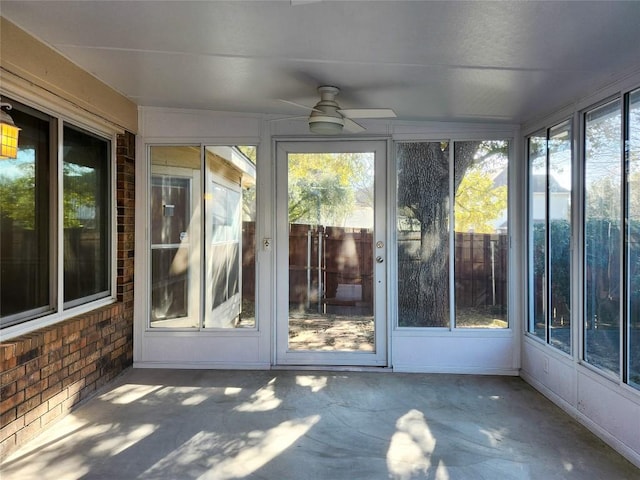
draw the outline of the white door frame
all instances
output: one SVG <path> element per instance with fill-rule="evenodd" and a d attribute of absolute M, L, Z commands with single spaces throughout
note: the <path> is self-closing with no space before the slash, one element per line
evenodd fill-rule
<path fill-rule="evenodd" d="M 275 332 L 275 360 L 277 365 L 348 366 L 388 366 L 390 359 L 388 350 L 388 283 L 389 269 L 388 265 L 389 239 L 387 224 L 387 166 L 388 144 L 386 140 L 339 140 L 333 139 L 329 141 L 280 141 L 276 143 L 276 205 L 276 309 Z M 348 351 L 307 351 L 289 350 L 288 345 L 289 307 L 289 243 L 288 200 L 288 168 L 287 161 L 289 153 L 323 153 L 326 152 L 375 152 L 374 226 L 373 251 L 374 319 L 375 331 L 373 352 Z M 376 262 L 376 257 L 380 257 L 381 262 Z"/>

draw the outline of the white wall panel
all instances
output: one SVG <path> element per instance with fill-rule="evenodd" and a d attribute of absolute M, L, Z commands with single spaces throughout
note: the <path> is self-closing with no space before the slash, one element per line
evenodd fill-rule
<path fill-rule="evenodd" d="M 157 367 L 162 366 L 198 368 L 269 368 L 269 356 L 261 353 L 260 339 L 258 334 L 250 336 L 233 336 L 222 332 L 218 337 L 208 333 L 199 335 L 174 333 L 163 335 L 155 333 L 148 333 L 145 337 L 141 356 L 136 361 L 136 367 Z"/>
<path fill-rule="evenodd" d="M 577 371 L 577 377 L 578 411 L 625 445 L 635 450 L 640 456 L 640 425 L 638 421 L 640 417 L 640 398 L 637 403 L 626 398 L 617 391 L 618 385 L 591 372 L 585 372 Z"/>
<path fill-rule="evenodd" d="M 233 114 L 218 112 L 169 109 L 160 108 L 141 107 L 139 111 L 139 129 L 140 135 L 149 138 L 184 139 L 186 141 L 190 139 L 217 138 L 237 138 L 248 137 L 259 138 L 263 122 L 261 115 L 239 114 Z"/>
<path fill-rule="evenodd" d="M 426 335 L 420 332 L 411 332 L 394 331 L 392 345 L 392 365 L 395 371 L 412 372 L 461 373 L 518 375 L 518 369 L 514 362 L 512 335 L 491 336 L 484 332 L 473 335 L 465 331 L 463 336 L 453 333 L 442 335 Z"/>
<path fill-rule="evenodd" d="M 575 407 L 576 405 L 576 379 L 574 373 L 574 368 L 572 359 L 557 352 L 552 351 L 532 339 L 526 338 L 524 344 L 522 351 L 522 370 L 527 373 L 538 382 L 546 388 L 551 390 L 565 402 Z"/>
<path fill-rule="evenodd" d="M 632 462 L 640 467 L 640 396 L 637 392 L 598 373 L 549 347 L 529 338 L 524 339 L 522 353 L 522 377 L 551 400 L 573 416 Z"/>

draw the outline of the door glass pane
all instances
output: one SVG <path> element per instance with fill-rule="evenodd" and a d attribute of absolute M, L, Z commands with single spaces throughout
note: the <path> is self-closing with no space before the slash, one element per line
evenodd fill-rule
<path fill-rule="evenodd" d="M 205 151 L 205 304 L 204 328 L 252 328 L 256 327 L 255 316 L 255 221 L 256 147 L 230 146 L 206 146 Z"/>
<path fill-rule="evenodd" d="M 195 328 L 199 326 L 200 256 L 199 174 L 200 170 L 200 148 L 187 146 L 153 146 L 150 151 L 152 172 L 151 185 L 150 217 L 151 281 L 151 304 L 150 327 L 155 328 Z"/>
<path fill-rule="evenodd" d="M 290 350 L 350 351 L 374 352 L 373 280 L 374 174 L 375 155 L 371 153 L 313 153 L 309 154 L 288 154 L 289 275 L 289 332 L 288 345 Z"/>
<path fill-rule="evenodd" d="M 571 122 L 566 122 L 551 129 L 549 135 L 548 208 L 549 251 L 550 281 L 548 298 L 550 302 L 549 309 L 549 342 L 554 346 L 566 352 L 571 354 L 571 313 L 570 309 L 571 275 L 571 183 L 572 139 Z"/>
<path fill-rule="evenodd" d="M 65 125 L 64 129 L 63 186 L 64 239 L 64 301 L 77 304 L 99 297 L 109 294 L 109 212 L 111 211 L 109 203 L 109 141 Z"/>
<path fill-rule="evenodd" d="M 450 327 L 449 288 L 449 142 L 400 142 L 396 148 L 397 170 L 397 198 L 398 284 L 398 322 L 400 327 Z"/>
<path fill-rule="evenodd" d="M 508 153 L 509 145 L 507 141 L 468 141 L 454 143 L 455 221 L 455 301 L 456 327 L 480 328 L 508 328 L 507 314 L 508 286 L 507 276 L 508 268 Z"/>
<path fill-rule="evenodd" d="M 585 256 L 585 321 L 584 350 L 585 360 L 591 364 L 613 372 L 619 373 L 620 343 L 620 252 L 621 214 L 621 111 L 619 102 L 612 102 L 585 114 L 585 216 L 584 220 L 585 242 L 584 252 Z"/>
<path fill-rule="evenodd" d="M 629 98 L 628 147 L 628 166 L 629 170 L 628 187 L 628 279 L 629 298 L 628 347 L 628 382 L 640 389 L 640 89 L 630 94 Z"/>
<path fill-rule="evenodd" d="M 530 244 L 529 273 L 530 277 L 529 300 L 529 313 L 528 332 L 546 341 L 547 283 L 548 274 L 547 268 L 547 152 L 546 131 L 539 134 L 533 135 L 529 138 L 528 147 L 529 174 L 528 205 L 529 238 Z"/>
<path fill-rule="evenodd" d="M 50 263 L 49 259 L 50 235 L 50 124 L 51 120 L 43 115 L 29 114 L 26 110 L 12 102 L 13 108 L 10 113 L 16 125 L 20 128 L 18 154 L 16 159 L 0 159 L 0 316 L 3 326 L 12 324 L 50 310 Z"/>

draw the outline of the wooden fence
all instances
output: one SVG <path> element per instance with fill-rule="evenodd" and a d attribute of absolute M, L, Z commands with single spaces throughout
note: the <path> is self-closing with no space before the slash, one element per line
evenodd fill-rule
<path fill-rule="evenodd" d="M 322 302 L 337 303 L 361 303 L 372 306 L 373 298 L 373 256 L 372 248 L 373 236 L 371 230 L 294 224 L 290 226 L 289 247 L 289 289 L 290 301 L 305 304 Z M 347 290 L 344 286 L 356 286 L 358 289 Z"/>
<path fill-rule="evenodd" d="M 291 302 L 313 306 L 320 302 L 347 302 L 351 301 L 338 293 L 338 286 L 355 285 L 362 304 L 370 305 L 373 299 L 373 236 L 371 230 L 298 224 L 291 224 L 289 242 L 289 297 Z M 508 236 L 503 234 L 489 234 L 455 233 L 455 269 L 456 301 L 457 307 L 507 306 Z M 253 222 L 244 222 L 243 227 L 243 280 L 242 289 L 244 298 L 255 298 L 255 226 Z M 412 250 L 418 249 L 420 240 L 419 231 L 401 235 L 398 241 Z M 399 259 L 399 261 L 416 261 L 412 259 Z"/>
<path fill-rule="evenodd" d="M 489 234 L 455 233 L 455 264 L 456 306 L 463 307 L 496 306 L 506 309 L 508 298 L 508 236 L 504 234 Z"/>

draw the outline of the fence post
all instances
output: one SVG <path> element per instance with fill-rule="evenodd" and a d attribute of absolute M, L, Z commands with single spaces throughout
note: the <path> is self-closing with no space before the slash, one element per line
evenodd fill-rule
<path fill-rule="evenodd" d="M 311 270 L 312 268 L 311 263 L 312 241 L 312 230 L 308 227 L 307 234 L 307 259 L 306 263 L 307 277 L 307 287 L 306 304 L 306 308 L 309 309 L 310 307 L 311 285 Z"/>

